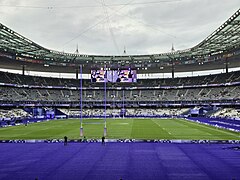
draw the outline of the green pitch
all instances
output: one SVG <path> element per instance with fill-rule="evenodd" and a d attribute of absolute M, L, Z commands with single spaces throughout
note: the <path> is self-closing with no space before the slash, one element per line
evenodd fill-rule
<path fill-rule="evenodd" d="M 240 134 L 236 132 L 233 132 L 205 125 L 200 124 L 182 119 L 107 119 L 107 138 L 112 139 L 180 139 L 184 140 L 191 139 L 197 140 L 201 139 L 216 140 L 240 140 Z M 23 125 L 3 128 L 0 128 L 0 140 L 19 139 L 61 139 L 65 136 L 68 136 L 69 139 L 80 139 L 80 119 L 68 119 L 66 120 L 55 120 L 29 124 L 27 127 Z M 89 139 L 100 139 L 103 135 L 104 124 L 104 120 L 100 119 L 84 119 L 83 122 L 84 136 Z"/>

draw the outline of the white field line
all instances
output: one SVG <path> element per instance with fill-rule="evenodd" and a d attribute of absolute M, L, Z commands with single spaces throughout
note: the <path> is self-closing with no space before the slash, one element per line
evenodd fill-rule
<path fill-rule="evenodd" d="M 166 129 L 162 127 L 156 122 L 154 121 L 156 120 L 152 120 L 152 121 L 165 131 L 169 134 L 171 135 L 171 133 L 166 130 Z"/>

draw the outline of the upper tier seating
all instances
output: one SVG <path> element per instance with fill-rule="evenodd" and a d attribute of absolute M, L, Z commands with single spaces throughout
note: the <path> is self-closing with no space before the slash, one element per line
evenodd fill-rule
<path fill-rule="evenodd" d="M 215 75 L 201 76 L 193 77 L 177 78 L 171 79 L 173 78 L 159 79 L 139 79 L 138 78 L 137 83 L 127 83 L 123 84 L 123 83 L 108 84 L 108 86 L 135 86 L 146 87 L 169 86 L 178 86 L 195 85 L 216 84 L 234 82 L 240 82 L 240 71 L 236 71 L 238 72 L 224 73 Z M 43 77 L 29 76 L 10 73 L 2 72 L 0 72 L 0 83 L 8 83 L 13 84 L 24 85 L 47 86 L 54 86 L 75 87 L 79 87 L 80 85 L 80 81 L 75 79 L 69 79 L 55 78 Z M 91 80 L 84 79 L 83 81 L 83 85 L 84 87 L 95 86 L 103 86 L 103 84 L 101 83 L 91 83 Z"/>

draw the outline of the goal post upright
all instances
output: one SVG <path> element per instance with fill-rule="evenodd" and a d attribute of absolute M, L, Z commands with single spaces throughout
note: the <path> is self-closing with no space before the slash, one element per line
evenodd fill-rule
<path fill-rule="evenodd" d="M 106 106 L 107 100 L 107 92 L 106 94 L 107 90 L 106 84 L 107 82 L 107 71 L 106 66 L 105 64 L 104 71 L 104 134 L 103 132 L 104 136 L 107 136 L 107 132 L 106 119 L 106 108 L 107 104 Z"/>
<path fill-rule="evenodd" d="M 80 65 L 80 137 L 82 137 L 84 133 L 83 132 L 82 117 L 82 65 Z"/>
<path fill-rule="evenodd" d="M 124 119 L 125 114 L 124 103 L 125 99 L 124 98 L 125 94 L 124 93 L 124 87 L 123 90 L 122 88 L 123 92 L 122 94 L 123 96 L 122 101 L 123 99 L 122 104 L 122 110 L 123 114 L 122 118 Z"/>

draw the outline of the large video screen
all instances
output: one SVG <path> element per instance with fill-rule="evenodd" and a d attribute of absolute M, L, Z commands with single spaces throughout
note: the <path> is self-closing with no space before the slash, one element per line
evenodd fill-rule
<path fill-rule="evenodd" d="M 105 74 L 105 71 L 103 70 L 91 70 L 91 81 L 94 82 L 105 82 L 105 76 L 104 78 Z"/>
<path fill-rule="evenodd" d="M 132 70 L 131 69 L 127 70 L 121 70 L 117 71 L 118 75 L 118 77 L 115 82 L 137 82 L 137 77 L 136 70 Z"/>
<path fill-rule="evenodd" d="M 125 82 L 129 82 L 129 83 L 133 82 L 137 82 L 137 74 L 136 70 L 126 69 L 122 70 L 91 70 L 91 82 L 120 82 L 118 83 Z"/>

